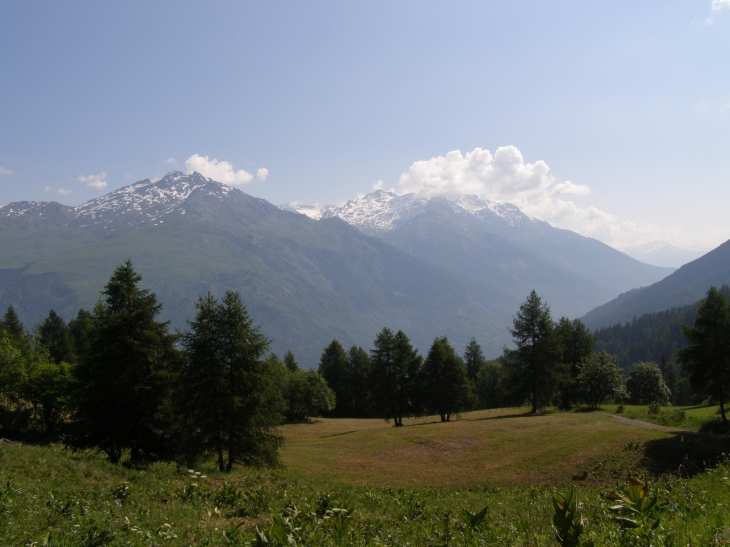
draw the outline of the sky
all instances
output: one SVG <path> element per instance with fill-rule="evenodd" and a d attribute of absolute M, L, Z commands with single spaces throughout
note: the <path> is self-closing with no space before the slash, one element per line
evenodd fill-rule
<path fill-rule="evenodd" d="M 531 215 L 623 249 L 661 239 L 684 249 L 711 250 L 730 236 L 730 0 L 444 2 L 372 1 L 343 2 L 0 2 L 0 205 L 19 200 L 56 201 L 73 206 L 133 182 L 174 170 L 199 172 L 275 203 L 336 204 L 378 188 L 429 196 L 474 193 L 491 200 L 512 202 Z"/>

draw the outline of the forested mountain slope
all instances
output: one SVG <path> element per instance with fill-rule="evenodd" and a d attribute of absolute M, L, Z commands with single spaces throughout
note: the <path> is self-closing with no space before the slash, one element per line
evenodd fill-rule
<path fill-rule="evenodd" d="M 613 300 L 587 313 L 582 319 L 591 330 L 628 321 L 647 313 L 655 312 L 694 303 L 703 298 L 709 287 L 714 285 L 719 287 L 730 282 L 730 240 L 715 249 L 682 267 L 664 279 L 647 287 L 632 290 L 622 294 Z"/>

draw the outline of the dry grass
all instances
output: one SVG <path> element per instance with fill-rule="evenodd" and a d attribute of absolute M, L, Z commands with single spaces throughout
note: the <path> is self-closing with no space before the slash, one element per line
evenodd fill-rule
<path fill-rule="evenodd" d="M 405 427 L 395 428 L 381 420 L 324 419 L 312 424 L 287 425 L 282 428 L 286 441 L 282 456 L 286 466 L 296 473 L 359 485 L 399 487 L 468 487 L 484 483 L 513 485 L 562 484 L 570 481 L 577 472 L 605 459 L 614 460 L 617 453 L 629 454 L 622 458 L 627 465 L 638 462 L 641 453 L 623 451 L 627 443 L 639 443 L 668 437 L 666 432 L 638 428 L 597 414 L 558 413 L 534 416 L 526 414 L 524 409 L 498 409 L 464 414 L 458 422 L 442 423 L 431 417 L 408 421 Z"/>

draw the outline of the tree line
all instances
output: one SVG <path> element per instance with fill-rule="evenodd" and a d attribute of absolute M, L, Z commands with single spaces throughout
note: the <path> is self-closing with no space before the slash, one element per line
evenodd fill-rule
<path fill-rule="evenodd" d="M 184 332 L 171 332 L 168 323 L 157 320 L 161 307 L 155 294 L 139 287 L 141 279 L 129 261 L 115 270 L 92 311 L 81 310 L 67 325 L 53 310 L 31 333 L 27 333 L 11 305 L 0 324 L 0 433 L 6 437 L 61 441 L 75 450 L 90 448 L 102 451 L 111 462 L 136 465 L 155 460 L 177 460 L 190 466 L 202 457 L 215 456 L 221 471 L 230 471 L 234 465 L 277 466 L 282 438 L 276 427 L 286 419 L 301 419 L 334 409 L 335 395 L 318 373 L 301 371 L 291 353 L 282 361 L 268 351 L 269 343 L 252 321 L 238 293 L 229 291 L 219 300 L 209 294 L 197 299 L 195 317 Z"/>
<path fill-rule="evenodd" d="M 385 328 L 377 334 L 370 352 L 354 345 L 347 350 L 335 339 L 323 350 L 317 370 L 302 370 L 290 350 L 281 358 L 269 352 L 269 341 L 260 333 L 237 292 L 227 291 L 219 301 L 210 294 L 197 298 L 195 316 L 184 331 L 171 331 L 168 323 L 157 320 L 161 307 L 155 294 L 139 287 L 141 279 L 129 260 L 115 270 L 92 311 L 81 310 L 67 325 L 54 311 L 29 334 L 10 306 L 0 323 L 0 427 L 3 436 L 58 440 L 75 450 L 92 448 L 102 451 L 111 462 L 136 465 L 155 460 L 175 460 L 190 466 L 201 458 L 214 456 L 221 471 L 230 471 L 234 465 L 277 466 L 282 438 L 276 427 L 285 421 L 301 421 L 313 416 L 382 418 L 402 427 L 404 418 L 437 414 L 444 423 L 473 409 L 529 405 L 533 412 L 551 404 L 565 409 L 580 403 L 596 407 L 608 399 L 646 404 L 651 402 L 668 403 L 685 389 L 687 396 L 707 395 L 718 399 L 723 410 L 730 383 L 730 344 L 724 339 L 730 331 L 730 311 L 725 296 L 713 287 L 699 307 L 695 327 L 683 327 L 689 345 L 679 353 L 684 377 L 673 363 L 634 363 L 624 381 L 616 358 L 605 351 L 595 352 L 595 338 L 579 319 L 552 319 L 550 309 L 533 290 L 519 309 L 510 328 L 514 349 L 505 348 L 498 360 L 486 360 L 479 343 L 472 338 L 461 357 L 446 336 L 435 338 L 424 359 L 403 332 Z"/>

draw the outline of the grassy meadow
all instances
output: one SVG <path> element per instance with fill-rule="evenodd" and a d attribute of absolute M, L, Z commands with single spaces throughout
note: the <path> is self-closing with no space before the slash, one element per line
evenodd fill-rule
<path fill-rule="evenodd" d="M 622 490 L 629 474 L 650 479 L 651 490 L 659 495 L 661 522 L 651 545 L 725 545 L 730 541 L 730 467 L 722 453 L 730 453 L 730 440 L 726 436 L 648 428 L 616 420 L 608 407 L 602 412 L 553 412 L 532 416 L 518 408 L 466 413 L 458 420 L 443 424 L 430 417 L 409 421 L 400 429 L 378 420 L 320 419 L 313 423 L 282 426 L 286 442 L 282 452 L 283 468 L 271 471 L 238 469 L 229 475 L 215 472 L 212 462 L 192 471 L 170 464 L 155 464 L 143 470 L 111 465 L 95 452 L 69 452 L 58 446 L 26 446 L 0 443 L 0 546 L 102 546 L 265 545 L 255 530 L 262 531 L 270 545 L 277 545 L 275 534 L 285 529 L 290 545 L 557 545 L 551 526 L 553 488 L 563 491 L 575 487 L 588 523 L 583 536 L 598 545 L 639 545 L 634 536 L 623 532 L 609 517 L 605 494 Z M 470 516 L 487 506 L 487 519 L 473 528 Z"/>

